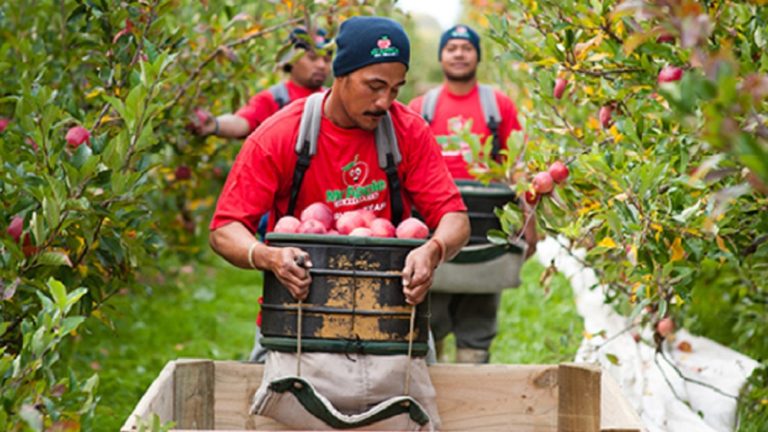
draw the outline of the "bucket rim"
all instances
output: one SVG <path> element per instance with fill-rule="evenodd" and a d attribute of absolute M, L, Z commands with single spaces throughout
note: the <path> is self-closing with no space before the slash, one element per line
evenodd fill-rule
<path fill-rule="evenodd" d="M 407 239 L 372 237 L 363 237 L 343 235 L 277 233 L 267 233 L 265 240 L 268 242 L 290 242 L 294 243 L 344 245 L 367 246 L 395 246 L 410 247 L 414 248 L 422 245 L 428 240 L 424 239 Z"/>

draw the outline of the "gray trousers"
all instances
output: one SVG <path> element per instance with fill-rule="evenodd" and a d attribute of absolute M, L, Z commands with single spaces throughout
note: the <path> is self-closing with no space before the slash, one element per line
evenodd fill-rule
<path fill-rule="evenodd" d="M 436 341 L 442 341 L 451 331 L 455 335 L 457 348 L 467 348 L 488 351 L 497 332 L 497 313 L 500 302 L 501 293 L 481 294 L 454 294 L 435 292 L 430 292 L 431 312 L 430 325 Z"/>

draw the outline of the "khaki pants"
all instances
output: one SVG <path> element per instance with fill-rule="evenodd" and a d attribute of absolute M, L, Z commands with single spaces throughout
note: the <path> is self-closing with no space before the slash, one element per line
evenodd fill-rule
<path fill-rule="evenodd" d="M 347 419 L 351 416 L 356 419 L 384 401 L 404 395 L 405 376 L 409 361 L 406 355 L 381 356 L 352 354 L 320 353 L 313 352 L 301 354 L 301 377 L 309 383 L 317 393 L 329 402 L 337 412 L 335 416 Z M 263 380 L 254 398 L 253 413 L 270 417 L 291 427 L 299 429 L 332 429 L 327 422 L 318 421 L 317 417 L 305 411 L 298 410 L 295 398 L 269 390 L 270 384 L 284 378 L 296 376 L 297 354 L 269 351 L 267 355 Z M 426 362 L 423 358 L 411 358 L 409 395 L 429 417 L 429 423 L 422 426 L 409 420 L 408 414 L 394 417 L 389 421 L 380 421 L 369 426 L 374 430 L 430 430 L 440 428 L 435 391 L 428 373 Z M 401 399 L 397 399 L 397 403 L 405 405 Z"/>

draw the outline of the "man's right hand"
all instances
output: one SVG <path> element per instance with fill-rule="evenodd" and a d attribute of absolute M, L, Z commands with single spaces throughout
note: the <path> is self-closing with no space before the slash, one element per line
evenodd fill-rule
<path fill-rule="evenodd" d="M 308 253 L 300 249 L 292 247 L 284 247 L 282 248 L 273 248 L 270 270 L 275 274 L 281 284 L 289 290 L 294 298 L 298 300 L 305 300 L 308 294 L 311 278 L 309 270 L 313 266 Z"/>
<path fill-rule="evenodd" d="M 194 113 L 190 115 L 190 121 L 187 126 L 190 131 L 196 135 L 203 136 L 207 136 L 213 134 L 216 128 L 216 119 L 211 113 L 204 109 L 199 108 L 195 108 Z"/>

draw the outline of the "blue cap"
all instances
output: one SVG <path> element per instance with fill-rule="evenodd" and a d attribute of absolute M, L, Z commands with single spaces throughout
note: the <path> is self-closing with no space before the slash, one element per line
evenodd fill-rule
<path fill-rule="evenodd" d="M 293 46 L 298 48 L 309 49 L 310 45 L 309 46 L 310 41 L 314 42 L 315 48 L 322 48 L 330 42 L 326 37 L 327 34 L 325 30 L 319 28 L 314 30 L 314 35 L 310 36 L 304 27 L 296 27 L 291 32 L 289 36 L 290 41 Z"/>
<path fill-rule="evenodd" d="M 333 62 L 333 70 L 335 77 L 343 76 L 363 67 L 376 63 L 397 62 L 403 63 L 408 69 L 410 56 L 410 45 L 408 37 L 401 25 L 395 21 L 388 18 L 369 16 L 364 17 L 356 16 L 345 21 L 341 24 L 336 41 L 336 56 Z"/>
<path fill-rule="evenodd" d="M 443 49 L 450 39 L 461 39 L 469 41 L 473 45 L 477 52 L 478 61 L 480 61 L 481 57 L 480 39 L 478 34 L 470 27 L 465 25 L 459 24 L 449 29 L 441 35 L 438 53 L 438 59 L 440 62 Z"/>

